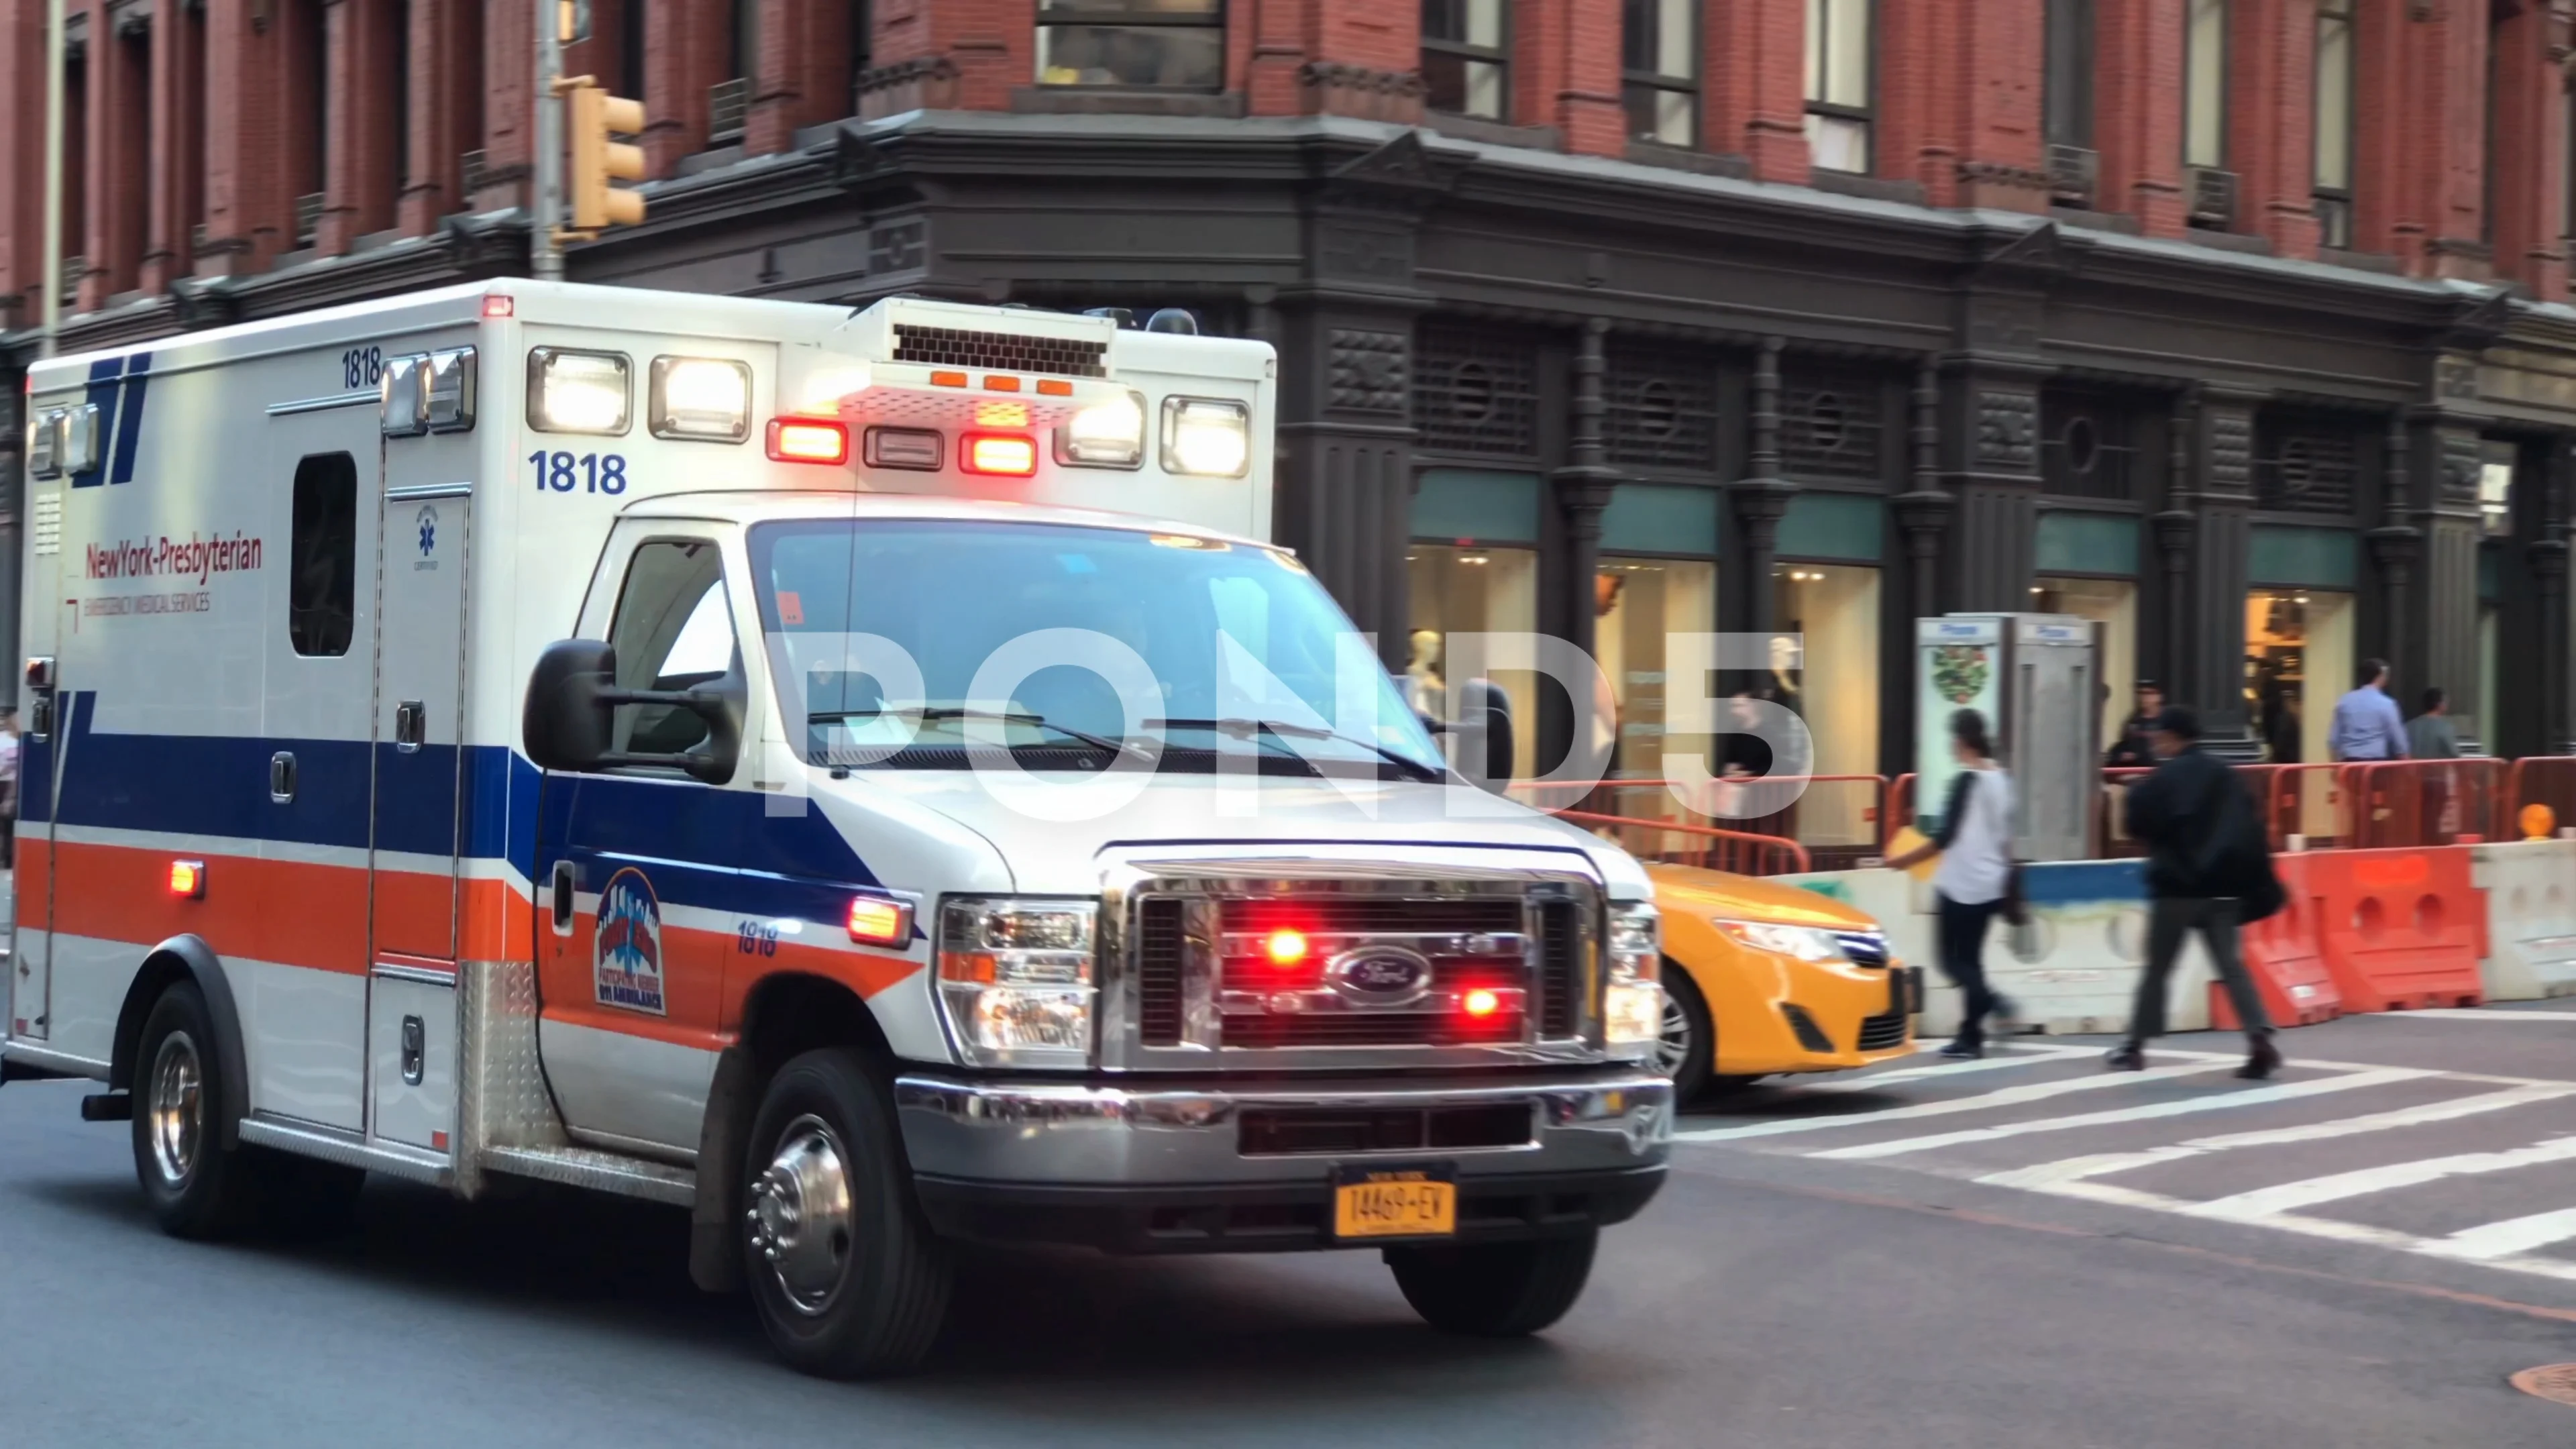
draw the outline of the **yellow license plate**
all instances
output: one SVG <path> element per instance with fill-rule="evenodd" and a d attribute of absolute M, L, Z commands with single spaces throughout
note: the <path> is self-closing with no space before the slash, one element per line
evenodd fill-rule
<path fill-rule="evenodd" d="M 1451 1236 L 1456 1233 L 1456 1184 L 1413 1169 L 1363 1173 L 1336 1185 L 1335 1235 L 1347 1239 L 1398 1237 Z"/>

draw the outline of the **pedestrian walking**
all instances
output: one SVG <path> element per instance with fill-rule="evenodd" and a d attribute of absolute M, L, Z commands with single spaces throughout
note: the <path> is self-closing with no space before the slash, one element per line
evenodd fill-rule
<path fill-rule="evenodd" d="M 1975 709 L 1960 709 L 1950 719 L 1952 750 L 1962 768 L 1953 779 L 1934 838 L 1885 862 L 1890 869 L 1905 870 L 1938 853 L 1940 861 L 1933 876 L 1938 915 L 1939 968 L 1962 993 L 1962 1018 L 1958 1034 L 1940 1055 L 1960 1060 L 1982 1057 L 1986 1020 L 2009 1021 L 2013 1004 L 1988 986 L 1982 962 L 1982 947 L 1991 922 L 2010 907 L 2017 883 L 2012 855 L 2014 800 L 2012 779 L 1995 761 L 1985 718 Z"/>
<path fill-rule="evenodd" d="M 2420 712 L 2405 725 L 2410 760 L 2455 760 L 2461 757 L 2456 727 L 2447 712 L 2447 691 L 2435 686 L 2422 692 Z M 2444 766 L 2425 769 L 2420 791 L 2421 827 L 2417 837 L 2431 844 L 2447 844 L 2459 825 L 2448 816 L 2455 797 L 2452 767 Z"/>
<path fill-rule="evenodd" d="M 2356 687 L 2337 700 L 2332 719 L 2328 748 L 2336 761 L 2398 761 L 2408 757 L 2408 741 L 2400 707 L 2386 691 L 2390 668 L 2383 660 L 2367 659 L 2359 669 Z"/>
<path fill-rule="evenodd" d="M 2199 931 L 2249 1040 L 2249 1059 L 2236 1076 L 2265 1079 L 2282 1065 L 2266 1008 L 2240 954 L 2239 926 L 2278 911 L 2283 897 L 2252 800 L 2231 769 L 2199 749 L 2199 723 L 2192 711 L 2180 706 L 2167 708 L 2152 737 L 2160 765 L 2127 799 L 2127 830 L 2150 847 L 2145 877 L 2151 901 L 2147 960 L 2134 1005 L 2129 1037 L 2107 1057 L 2112 1070 L 2144 1070 L 2144 1043 L 2164 1032 L 2168 980 L 2188 932 Z"/>

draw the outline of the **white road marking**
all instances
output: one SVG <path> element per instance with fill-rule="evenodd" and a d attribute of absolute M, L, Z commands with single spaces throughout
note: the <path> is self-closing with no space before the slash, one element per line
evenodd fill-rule
<path fill-rule="evenodd" d="M 2191 1205 L 2187 1210 L 2191 1216 L 2243 1222 L 2263 1222 L 2313 1205 L 2428 1183 L 2452 1176 L 2483 1174 L 2576 1159 L 2576 1137 L 2567 1137 L 2504 1151 L 2464 1154 L 2377 1166 L 2282 1184 Z"/>
<path fill-rule="evenodd" d="M 2138 1072 L 2105 1073 L 2022 1085 L 1964 1098 L 1856 1113 L 1769 1121 L 1737 1127 L 1675 1132 L 1674 1141 L 1699 1142 L 1728 1141 L 1857 1126 L 1866 1126 L 2014 1106 L 2079 1092 L 2109 1089 L 2213 1071 L 2236 1060 L 2232 1057 L 2209 1061 L 2190 1062 Z"/>
<path fill-rule="evenodd" d="M 2287 1145 L 2422 1125 L 2523 1106 L 2576 1094 L 2576 1084 L 2520 1087 L 2476 1096 L 2329 1121 L 2219 1135 L 2132 1152 L 2081 1156 L 1983 1176 L 1975 1180 L 1988 1185 L 2045 1190 L 2051 1186 L 2236 1148 Z"/>
<path fill-rule="evenodd" d="M 2428 1008 L 2404 1011 L 2359 1013 L 2367 1018 L 2395 1021 L 2429 1018 L 2433 1019 L 2554 1024 L 2576 1023 L 2576 1011 L 2507 1011 L 2473 1008 Z"/>
<path fill-rule="evenodd" d="M 2161 1102 L 2062 1117 L 2036 1119 L 1958 1131 L 1855 1145 L 1809 1154 L 1819 1159 L 1867 1160 L 2031 1134 L 2119 1124 L 2255 1106 L 2426 1078 L 2439 1073 L 2410 1068 L 2388 1068 L 2195 1098 Z"/>
<path fill-rule="evenodd" d="M 2043 1064 L 2066 1059 L 2099 1055 L 2092 1047 L 2062 1046 L 2015 1050 L 2005 1056 L 1891 1070 L 1798 1085 L 1803 1092 L 1850 1092 L 1872 1090 L 1884 1085 Z"/>
<path fill-rule="evenodd" d="M 2452 1245 L 2461 1237 L 2430 1239 L 2389 1229 L 2287 1213 L 2257 1219 L 2261 1227 L 2325 1239 L 2397 1250 L 2423 1256 L 2460 1261 L 2461 1255 Z M 2077 1181 L 2031 1188 L 2049 1195 L 2181 1216 L 2198 1217 L 2201 1204 L 2105 1183 Z M 2474 1259 L 2483 1266 L 2576 1283 L 2576 1260 L 2520 1255 Z"/>
<path fill-rule="evenodd" d="M 2435 1245 L 2438 1250 L 2452 1256 L 2482 1261 L 2517 1255 L 2555 1242 L 2576 1239 L 2576 1208 L 2568 1208 L 2485 1224 L 2455 1232 Z"/>

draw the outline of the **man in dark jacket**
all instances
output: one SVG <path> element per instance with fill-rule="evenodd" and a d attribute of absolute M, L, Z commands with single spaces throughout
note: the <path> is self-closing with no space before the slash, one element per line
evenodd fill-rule
<path fill-rule="evenodd" d="M 2163 712 L 2163 695 L 2160 687 L 2154 680 L 2139 680 L 2135 690 L 2136 709 L 2123 723 L 2119 737 L 2107 754 L 2104 763 L 2107 769 L 2151 769 L 2157 762 L 2151 751 L 2149 736 L 2155 723 Z"/>
<path fill-rule="evenodd" d="M 2199 725 L 2193 711 L 2176 705 L 2161 712 L 2150 735 L 2159 766 L 2127 795 L 2127 833 L 2149 846 L 2145 880 L 2151 903 L 2147 960 L 2135 1001 L 2129 1038 L 2107 1058 L 2112 1070 L 2144 1070 L 2144 1041 L 2163 1034 L 2168 981 L 2188 931 L 2199 930 L 2249 1039 L 2250 1058 L 2236 1076 L 2265 1079 L 2282 1064 L 2268 1014 L 2239 951 L 2240 894 L 2258 875 L 2269 878 L 2268 846 L 2248 796 L 2230 768 L 2198 749 Z"/>

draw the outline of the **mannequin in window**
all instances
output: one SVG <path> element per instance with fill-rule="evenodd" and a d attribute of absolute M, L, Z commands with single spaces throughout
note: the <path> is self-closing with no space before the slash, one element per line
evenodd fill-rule
<path fill-rule="evenodd" d="M 1405 673 L 1405 691 L 1407 702 L 1416 712 L 1436 719 L 1445 717 L 1445 684 L 1438 663 L 1444 636 L 1437 630 L 1423 629 L 1414 631 L 1409 637 L 1409 660 Z"/>

